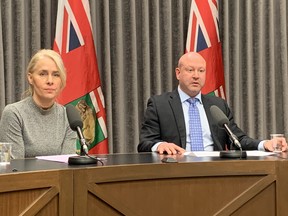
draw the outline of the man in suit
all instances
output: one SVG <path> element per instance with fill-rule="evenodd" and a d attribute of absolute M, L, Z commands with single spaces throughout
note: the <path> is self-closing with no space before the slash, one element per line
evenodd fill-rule
<path fill-rule="evenodd" d="M 206 60 L 198 53 L 190 52 L 185 54 L 179 59 L 178 66 L 175 71 L 179 84 L 177 89 L 171 92 L 168 92 L 161 95 L 152 96 L 148 101 L 143 123 L 141 128 L 140 141 L 138 148 L 138 152 L 145 152 L 154 151 L 163 154 L 181 154 L 187 151 L 191 151 L 193 144 L 193 139 L 190 135 L 189 126 L 189 119 L 193 118 L 188 115 L 189 105 L 188 99 L 191 98 L 197 100 L 196 105 L 198 109 L 200 117 L 202 137 L 200 142 L 203 143 L 203 150 L 208 151 L 221 151 L 231 147 L 231 141 L 225 130 L 217 125 L 213 119 L 210 110 L 211 105 L 215 105 L 222 110 L 229 120 L 229 127 L 233 133 L 237 136 L 242 146 L 243 150 L 262 150 L 273 151 L 273 140 L 255 140 L 246 135 L 237 125 L 234 121 L 232 113 L 226 101 L 218 97 L 201 94 L 201 90 L 205 83 L 206 77 Z M 287 150 L 287 144 L 285 138 L 280 138 L 283 152 Z"/>

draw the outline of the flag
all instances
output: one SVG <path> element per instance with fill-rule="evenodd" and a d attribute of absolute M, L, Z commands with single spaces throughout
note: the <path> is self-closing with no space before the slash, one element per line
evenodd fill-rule
<path fill-rule="evenodd" d="M 58 7 L 55 40 L 54 39 L 53 49 L 61 55 L 65 65 L 67 73 L 67 81 L 66 86 L 57 99 L 58 102 L 63 105 L 72 104 L 78 109 L 83 121 L 83 134 L 89 146 L 89 153 L 96 154 L 103 154 L 108 153 L 108 143 L 106 121 L 106 116 L 104 99 L 101 87 L 100 77 L 98 67 L 92 29 L 89 4 L 88 0 L 58 0 Z M 78 151 L 80 148 L 80 144 L 78 141 Z"/>
<path fill-rule="evenodd" d="M 202 90 L 202 94 L 214 94 L 225 99 L 225 88 L 224 69 L 222 59 L 222 49 L 219 34 L 219 24 L 218 9 L 219 5 L 217 0 L 192 0 L 191 5 L 187 38 L 186 44 L 186 48 L 185 52 L 197 52 L 201 54 L 206 61 L 206 69 L 207 73 L 206 78 L 206 82 Z"/>

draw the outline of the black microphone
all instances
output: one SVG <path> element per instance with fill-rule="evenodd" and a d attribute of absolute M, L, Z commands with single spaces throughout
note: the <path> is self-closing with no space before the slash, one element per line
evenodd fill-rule
<path fill-rule="evenodd" d="M 80 114 L 73 105 L 69 104 L 67 105 L 66 106 L 66 111 L 69 124 L 69 125 L 72 130 L 77 132 L 78 137 L 80 141 L 80 156 L 73 157 L 69 157 L 68 162 L 70 164 L 75 164 L 79 165 L 86 164 L 96 164 L 99 160 L 88 155 L 88 147 L 85 139 L 82 132 L 83 124 Z"/>
<path fill-rule="evenodd" d="M 82 121 L 79 113 L 75 108 L 73 105 L 69 104 L 66 107 L 67 116 L 70 127 L 73 131 L 77 131 L 77 134 L 80 140 L 81 148 L 83 151 L 81 152 L 80 150 L 80 155 L 87 155 L 88 153 L 88 147 L 86 143 L 86 141 L 83 135 L 82 130 L 83 126 L 83 122 Z"/>
<path fill-rule="evenodd" d="M 218 124 L 218 126 L 223 128 L 224 127 L 227 132 L 229 136 L 232 140 L 235 145 L 240 149 L 242 148 L 242 147 L 236 135 L 232 132 L 228 126 L 229 122 L 228 118 L 227 117 L 221 110 L 221 109 L 214 105 L 210 107 L 210 109 L 212 116 L 214 119 Z"/>
<path fill-rule="evenodd" d="M 233 158 L 237 157 L 241 157 L 242 158 L 248 156 L 245 154 L 247 153 L 242 151 L 242 147 L 236 135 L 232 132 L 228 126 L 229 122 L 228 118 L 227 117 L 222 111 L 221 109 L 214 105 L 213 104 L 210 108 L 210 111 L 214 120 L 217 122 L 218 126 L 225 129 L 233 143 L 241 150 L 240 155 L 239 155 L 236 153 L 228 153 L 229 155 L 226 156 L 227 153 L 225 153 L 220 152 L 220 156 Z M 225 154 L 225 156 L 222 155 Z"/>

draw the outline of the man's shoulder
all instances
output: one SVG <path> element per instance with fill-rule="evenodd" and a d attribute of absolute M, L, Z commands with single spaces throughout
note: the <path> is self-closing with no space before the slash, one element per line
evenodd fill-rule
<path fill-rule="evenodd" d="M 156 95 L 154 95 L 150 98 L 161 99 L 167 99 L 177 97 L 179 97 L 179 95 L 177 91 L 175 89 L 174 91 L 166 92 Z"/>
<path fill-rule="evenodd" d="M 175 101 L 175 100 L 180 102 L 180 98 L 177 92 L 173 91 L 171 92 L 166 92 L 156 95 L 151 96 L 148 101 L 148 104 L 154 104 L 158 106 L 167 106 L 171 101 Z"/>
<path fill-rule="evenodd" d="M 206 95 L 202 94 L 202 99 L 203 103 L 208 103 L 214 105 L 220 105 L 227 104 L 227 102 L 223 99 L 217 96 L 213 95 L 208 95 L 208 94 Z"/>

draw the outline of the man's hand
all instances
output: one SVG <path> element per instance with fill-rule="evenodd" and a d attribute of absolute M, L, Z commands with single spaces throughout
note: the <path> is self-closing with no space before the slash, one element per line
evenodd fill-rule
<path fill-rule="evenodd" d="M 186 150 L 173 143 L 163 142 L 161 143 L 160 143 L 157 149 L 157 152 L 160 154 L 164 154 L 173 155 L 180 154 L 180 155 L 184 153 L 185 151 Z"/>
<path fill-rule="evenodd" d="M 273 139 L 269 140 L 267 140 L 264 144 L 265 151 L 266 150 L 272 152 L 274 151 L 273 143 L 276 141 L 273 141 Z M 287 143 L 285 138 L 281 137 L 277 138 L 273 138 L 275 139 L 278 139 L 278 142 L 280 142 L 282 146 L 282 151 L 287 151 Z"/>

